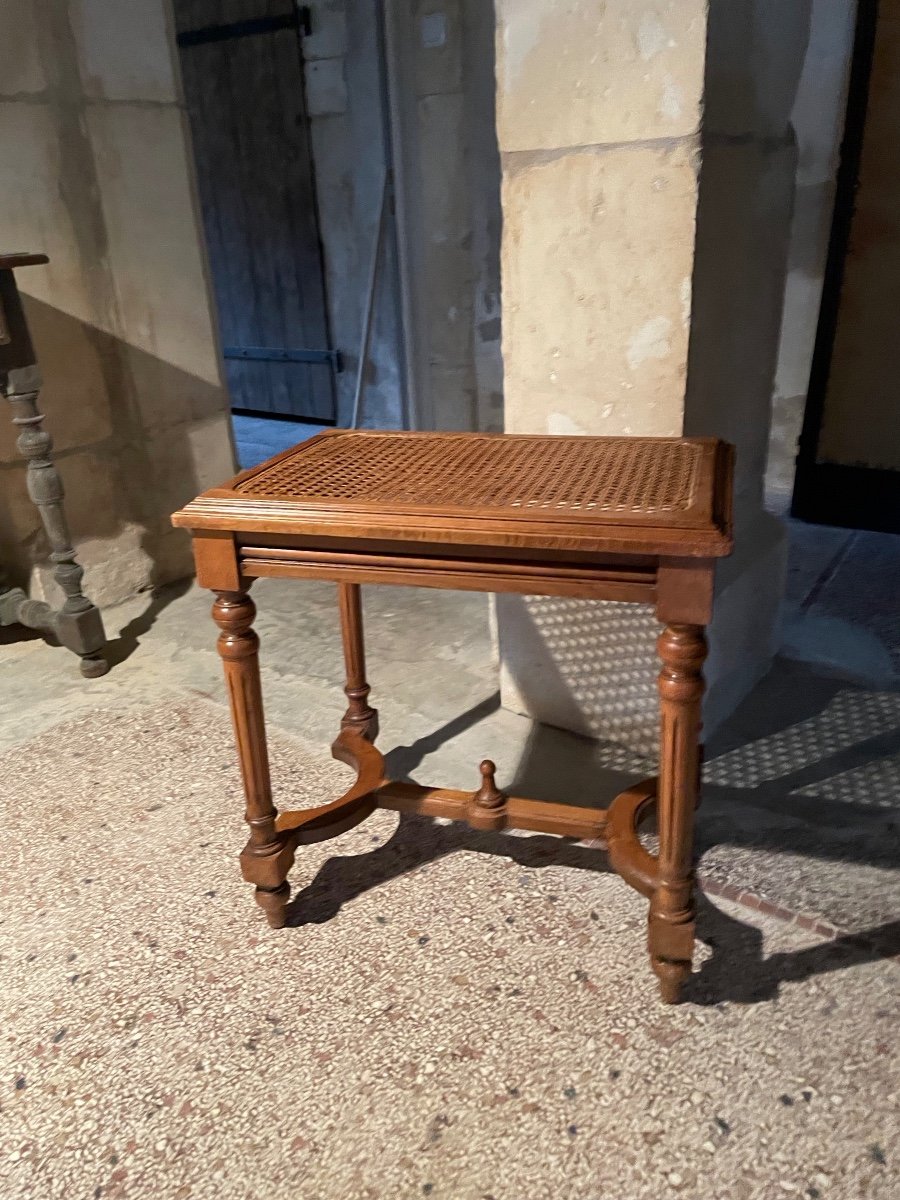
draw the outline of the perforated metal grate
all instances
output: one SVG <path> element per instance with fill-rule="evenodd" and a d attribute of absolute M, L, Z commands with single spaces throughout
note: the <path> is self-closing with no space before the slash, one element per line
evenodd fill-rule
<path fill-rule="evenodd" d="M 644 514 L 687 511 L 693 501 L 702 449 L 694 442 L 621 438 L 517 437 L 503 438 L 472 434 L 449 435 L 357 434 L 348 431 L 302 446 L 283 460 L 267 465 L 234 487 L 240 493 L 309 501 L 360 501 L 385 505 L 627 513 Z"/>

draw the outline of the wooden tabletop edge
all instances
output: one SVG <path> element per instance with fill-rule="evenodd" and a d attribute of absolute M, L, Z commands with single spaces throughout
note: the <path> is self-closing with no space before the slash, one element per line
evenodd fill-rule
<path fill-rule="evenodd" d="M 16 252 L 0 252 L 0 270 L 12 270 L 31 265 L 43 265 L 49 262 L 48 256 L 42 253 Z"/>

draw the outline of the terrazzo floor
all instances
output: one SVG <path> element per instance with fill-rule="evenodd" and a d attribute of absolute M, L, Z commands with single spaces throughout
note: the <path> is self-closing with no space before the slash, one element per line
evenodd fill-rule
<path fill-rule="evenodd" d="M 87 1198 L 151 1197 L 239 1200 L 438 1197 L 450 1200 L 634 1200 L 672 1196 L 756 1200 L 783 1197 L 891 1200 L 900 1193 L 897 1059 L 898 966 L 720 900 L 701 905 L 701 950 L 687 1005 L 660 1007 L 644 955 L 645 902 L 605 869 L 599 851 L 550 839 L 480 834 L 381 812 L 334 843 L 306 848 L 296 866 L 290 928 L 269 931 L 236 871 L 235 799 L 239 785 L 227 718 L 220 705 L 174 693 L 155 704 L 95 711 L 3 755 L 4 837 L 0 934 L 4 1096 L 0 1108 L 0 1194 L 6 1197 Z M 284 805 L 343 790 L 348 773 L 300 738 L 275 733 L 272 759 Z"/>
<path fill-rule="evenodd" d="M 0 1143 L 0 1198 L 113 1197 L 340 1200 L 433 1196 L 459 1200 L 639 1200 L 647 1198 L 888 1200 L 899 1196 L 900 1076 L 895 1045 L 900 972 L 900 683 L 889 661 L 897 649 L 885 604 L 868 599 L 858 620 L 850 577 L 896 561 L 900 540 L 848 542 L 837 530 L 818 540 L 798 532 L 788 602 L 789 654 L 709 743 L 698 831 L 701 941 L 685 1006 L 661 1008 L 644 953 L 646 903 L 607 871 L 597 849 L 543 838 L 517 838 L 379 814 L 338 841 L 303 851 L 293 872 L 292 927 L 271 933 L 238 874 L 241 798 L 207 596 L 185 582 L 106 612 L 111 673 L 86 682 L 64 650 L 0 630 Z M 601 801 L 653 766 L 636 752 L 549 729 L 499 707 L 485 598 L 472 594 L 371 589 L 366 594 L 370 674 L 391 775 L 467 788 L 485 752 L 498 760 L 498 782 L 522 795 Z M 283 808 L 340 793 L 348 772 L 323 755 L 344 704 L 333 588 L 261 580 L 256 589 L 276 793 Z"/>

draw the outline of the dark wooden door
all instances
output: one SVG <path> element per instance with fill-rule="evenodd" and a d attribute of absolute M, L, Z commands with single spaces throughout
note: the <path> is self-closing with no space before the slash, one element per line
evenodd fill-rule
<path fill-rule="evenodd" d="M 334 357 L 329 347 L 322 263 L 302 69 L 302 10 L 287 0 L 176 0 L 175 8 L 184 91 L 190 120 L 200 198 L 232 406 L 242 410 L 329 421 L 334 421 Z"/>
<path fill-rule="evenodd" d="M 856 36 L 830 248 L 794 492 L 792 515 L 814 522 L 900 533 L 900 416 L 895 353 L 900 314 L 900 139 L 900 0 L 858 0 Z"/>

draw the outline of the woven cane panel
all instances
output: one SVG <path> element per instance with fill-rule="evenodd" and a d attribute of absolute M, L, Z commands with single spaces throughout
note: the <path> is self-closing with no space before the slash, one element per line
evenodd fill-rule
<path fill-rule="evenodd" d="M 388 434 L 347 435 L 328 436 L 271 465 L 238 484 L 235 491 L 256 495 L 310 501 L 362 501 L 387 505 L 629 513 L 646 514 L 687 511 L 693 501 L 702 448 L 689 442 L 547 437 L 499 438 L 475 435 L 411 436 Z"/>

